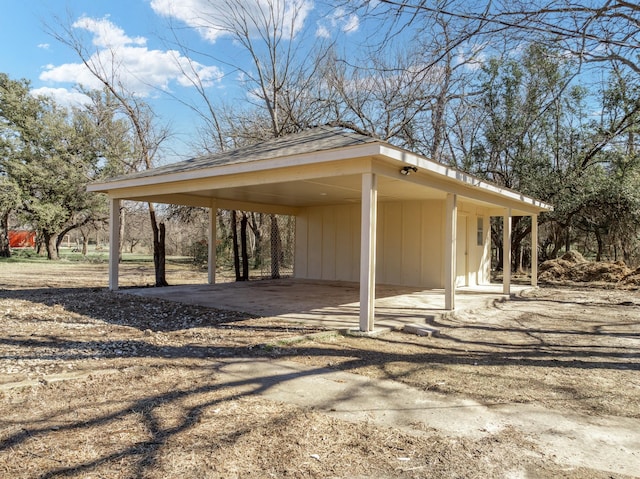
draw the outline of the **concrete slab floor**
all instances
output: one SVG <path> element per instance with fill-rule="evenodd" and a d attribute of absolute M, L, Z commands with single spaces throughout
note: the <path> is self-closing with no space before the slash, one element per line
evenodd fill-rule
<path fill-rule="evenodd" d="M 159 288 L 127 289 L 120 291 L 130 294 L 222 309 L 244 312 L 263 317 L 274 317 L 294 323 L 329 329 L 359 329 L 359 284 L 350 282 L 304 280 L 288 278 L 284 279 L 225 283 L 210 285 L 184 285 Z M 375 330 L 401 329 L 408 324 L 427 324 L 450 313 L 444 309 L 444 289 L 431 290 L 402 286 L 377 285 L 376 290 Z M 456 310 L 482 309 L 491 306 L 494 302 L 509 299 L 502 292 L 501 284 L 456 289 Z M 512 285 L 511 294 L 519 294 L 530 286 Z"/>

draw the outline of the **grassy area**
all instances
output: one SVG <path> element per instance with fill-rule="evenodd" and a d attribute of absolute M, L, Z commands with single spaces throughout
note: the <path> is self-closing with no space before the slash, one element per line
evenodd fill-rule
<path fill-rule="evenodd" d="M 0 268 L 15 270 L 21 274 L 30 274 L 48 268 L 57 271 L 64 271 L 58 282 L 65 282 L 64 276 L 72 276 L 83 277 L 86 284 L 94 284 L 94 279 L 101 277 L 99 284 L 107 284 L 108 266 L 109 255 L 107 251 L 96 251 L 92 250 L 85 256 L 68 248 L 60 248 L 60 261 L 49 261 L 46 256 L 38 255 L 33 249 L 13 250 L 11 258 L 0 258 Z M 119 282 L 121 286 L 148 286 L 155 284 L 153 256 L 147 254 L 123 253 L 119 268 Z M 188 256 L 168 256 L 165 263 L 167 279 L 170 285 L 190 283 L 202 284 L 207 282 L 207 271 L 206 266 L 195 265 L 192 258 Z M 219 259 L 216 271 L 216 282 L 225 282 L 234 280 L 233 266 Z M 257 279 L 267 277 L 262 269 L 250 269 L 250 279 Z M 283 271 L 283 277 L 287 274 Z"/>
<path fill-rule="evenodd" d="M 90 250 L 86 256 L 79 252 L 75 252 L 70 248 L 62 247 L 59 252 L 61 262 L 62 261 L 90 263 L 107 263 L 109 258 L 108 251 L 100 251 Z M 0 263 L 40 263 L 49 261 L 46 256 L 39 255 L 32 249 L 13 249 L 11 258 L 0 258 Z M 153 264 L 153 256 L 149 254 L 127 253 L 123 253 L 121 263 L 129 263 Z M 192 258 L 188 256 L 169 256 L 165 259 L 167 264 L 182 265 L 192 265 Z"/>
<path fill-rule="evenodd" d="M 67 257 L 63 255 L 59 261 L 50 261 L 44 256 L 19 254 L 8 258 L 0 258 L 0 273 L 3 279 L 0 283 L 0 289 L 5 286 L 11 288 L 20 283 L 33 285 L 37 285 L 43 282 L 50 287 L 75 287 L 80 284 L 84 287 L 105 287 L 108 283 L 108 257 L 101 259 L 91 255 L 74 257 Z M 121 287 L 129 287 L 152 286 L 155 282 L 154 265 L 151 256 L 135 255 L 125 255 L 125 260 L 119 264 L 119 283 Z M 176 257 L 167 259 L 166 266 L 166 276 L 169 284 L 203 284 L 207 282 L 207 271 L 192 265 L 185 257 Z M 50 273 L 45 282 L 44 276 L 46 272 Z M 220 271 L 220 280 L 224 276 Z"/>

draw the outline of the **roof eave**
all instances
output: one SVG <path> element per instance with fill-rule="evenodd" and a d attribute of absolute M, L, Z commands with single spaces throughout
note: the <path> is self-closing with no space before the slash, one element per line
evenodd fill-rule
<path fill-rule="evenodd" d="M 120 178 L 109 181 L 93 183 L 87 186 L 87 191 L 107 193 L 135 188 L 148 187 L 213 178 L 271 170 L 292 168 L 358 158 L 376 158 L 417 167 L 422 173 L 430 173 L 435 177 L 452 185 L 451 191 L 456 191 L 455 186 L 462 186 L 487 193 L 498 199 L 506 200 L 510 204 L 522 205 L 521 209 L 530 213 L 539 213 L 553 210 L 553 206 L 513 190 L 496 185 L 453 168 L 378 140 L 367 143 L 331 149 L 245 162 L 231 163 L 184 171 L 153 174 L 131 178 Z M 496 201 L 496 206 L 502 202 Z"/>
<path fill-rule="evenodd" d="M 429 172 L 453 182 L 460 182 L 467 186 L 484 190 L 497 196 L 506 198 L 512 201 L 523 203 L 539 212 L 553 211 L 553 206 L 509 188 L 499 186 L 474 176 L 451 167 L 427 158 L 407 151 L 389 144 L 380 144 L 380 156 L 391 159 L 415 166 L 421 170 Z"/>
<path fill-rule="evenodd" d="M 122 178 L 109 181 L 88 184 L 87 191 L 107 193 L 112 190 L 164 184 L 214 177 L 246 173 L 251 173 L 281 168 L 288 168 L 305 165 L 317 164 L 361 157 L 373 157 L 380 154 L 381 143 L 374 142 L 365 144 L 309 153 L 253 161 L 249 163 L 236 163 L 213 166 L 201 169 L 132 178 Z"/>

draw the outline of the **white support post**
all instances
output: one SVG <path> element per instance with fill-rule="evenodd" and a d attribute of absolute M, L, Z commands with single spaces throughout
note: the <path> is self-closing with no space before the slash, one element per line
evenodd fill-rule
<path fill-rule="evenodd" d="M 360 271 L 360 312 L 359 321 L 360 331 L 367 332 L 374 330 L 375 307 L 375 280 L 376 258 L 376 235 L 377 213 L 377 179 L 374 173 L 364 173 L 362 177 L 361 226 L 361 248 Z"/>
<path fill-rule="evenodd" d="M 535 215 L 531 215 L 531 286 L 535 287 L 537 286 L 538 266 L 538 216 L 534 214 Z"/>
<path fill-rule="evenodd" d="M 447 194 L 446 203 L 445 247 L 445 272 L 444 276 L 445 284 L 445 310 L 455 310 L 455 288 L 457 265 L 456 251 L 457 251 L 456 243 L 457 239 L 457 195 L 453 194 Z"/>
<path fill-rule="evenodd" d="M 215 199 L 212 199 L 209 209 L 208 240 L 208 284 L 215 284 L 216 266 L 216 241 L 217 235 L 216 230 L 217 208 Z"/>
<path fill-rule="evenodd" d="M 503 217 L 503 294 L 509 295 L 511 290 L 510 285 L 511 287 L 511 236 L 512 222 L 511 209 L 507 208 Z"/>
<path fill-rule="evenodd" d="M 119 262 L 120 240 L 120 213 L 121 201 L 118 199 L 110 198 L 110 205 L 109 240 L 109 289 L 113 291 L 118 290 Z"/>

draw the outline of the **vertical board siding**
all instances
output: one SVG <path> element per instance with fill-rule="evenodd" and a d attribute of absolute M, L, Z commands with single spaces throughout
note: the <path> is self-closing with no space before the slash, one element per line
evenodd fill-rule
<path fill-rule="evenodd" d="M 415 201 L 403 203 L 402 216 L 402 227 L 401 231 L 402 235 L 401 260 L 401 284 L 406 285 L 421 285 L 421 275 L 423 250 L 422 230 L 421 225 L 424 220 L 422 216 L 422 206 L 421 202 Z"/>
<path fill-rule="evenodd" d="M 468 243 L 468 220 L 469 216 L 464 214 L 459 214 L 457 218 L 456 260 L 456 269 L 455 273 L 456 277 L 455 286 L 468 286 L 468 269 L 470 261 Z"/>
<path fill-rule="evenodd" d="M 313 208 L 309 210 L 308 244 L 307 262 L 308 266 L 308 279 L 322 279 L 322 269 L 323 247 L 322 241 L 323 237 L 323 226 L 322 221 L 323 219 L 322 210 L 317 208 Z"/>
<path fill-rule="evenodd" d="M 381 237 L 383 238 L 384 249 L 379 251 L 382 255 L 382 269 L 379 268 L 381 282 L 382 281 L 389 284 L 402 284 L 402 252 L 403 248 L 402 239 L 402 227 L 403 221 L 402 214 L 403 206 L 401 202 L 393 203 L 386 203 L 382 211 L 383 223 L 383 229 Z"/>
<path fill-rule="evenodd" d="M 336 231 L 338 226 L 335 217 L 335 207 L 331 207 L 322 209 L 322 244 L 321 249 L 322 253 L 321 264 L 321 279 L 326 280 L 332 280 L 336 279 L 336 258 L 337 254 L 336 245 Z"/>
<path fill-rule="evenodd" d="M 444 250 L 444 245 L 445 201 L 433 201 L 423 202 L 421 221 L 423 259 L 420 285 L 429 288 L 440 288 L 444 286 L 444 279 L 443 275 L 444 263 L 442 255 Z"/>
<path fill-rule="evenodd" d="M 335 275 L 335 279 L 343 281 L 351 281 L 353 277 L 353 264 L 358 264 L 357 259 L 359 255 L 359 247 L 354 249 L 353 242 L 354 237 L 359 239 L 359 231 L 357 236 L 354 235 L 353 222 L 351 208 L 346 207 L 342 208 L 337 207 L 334 212 L 335 230 L 335 262 L 334 267 Z"/>
<path fill-rule="evenodd" d="M 444 215 L 445 202 L 441 200 L 399 202 L 380 202 L 378 207 L 376 274 L 378 283 L 437 288 L 443 287 Z M 360 204 L 304 208 L 296 219 L 296 253 L 295 276 L 300 278 L 359 282 L 360 266 Z M 465 211 L 467 228 L 462 228 L 461 235 L 466 230 L 465 242 L 467 246 L 467 277 L 470 285 L 484 284 L 489 281 L 490 242 L 489 221 L 483 209 Z M 479 215 L 485 219 L 485 243 L 481 246 L 476 245 L 476 219 Z"/>
<path fill-rule="evenodd" d="M 297 278 L 308 278 L 308 226 L 309 223 L 307 214 L 301 214 L 296 217 L 295 225 L 296 229 L 295 244 L 294 275 Z"/>
<path fill-rule="evenodd" d="M 482 264 L 481 269 L 483 276 L 481 280 L 483 282 L 480 284 L 491 284 L 491 229 L 490 216 L 485 212 L 484 218 L 485 224 L 485 238 L 483 251 L 482 258 Z"/>
<path fill-rule="evenodd" d="M 359 278 L 360 272 L 360 266 L 359 262 L 361 241 L 361 225 L 360 208 L 356 206 L 348 207 L 349 213 L 350 211 L 352 236 L 351 243 L 351 248 L 352 254 L 350 258 L 351 260 L 351 272 L 349 278 Z M 377 250 L 380 251 L 379 240 L 379 236 Z"/>

